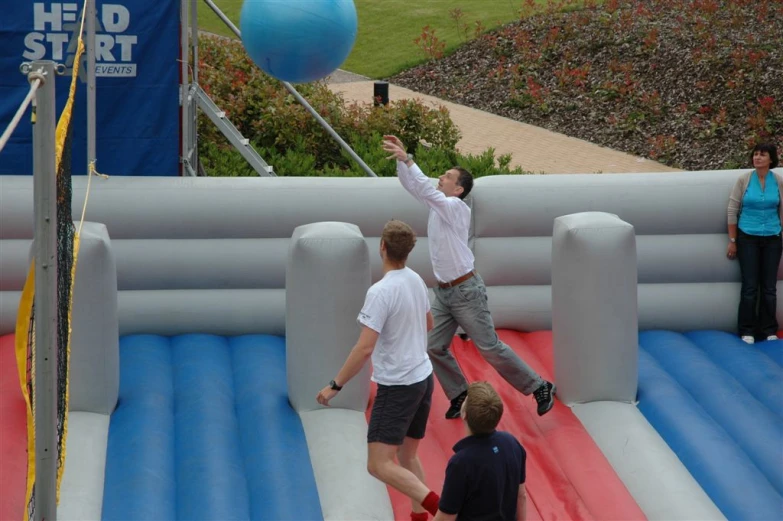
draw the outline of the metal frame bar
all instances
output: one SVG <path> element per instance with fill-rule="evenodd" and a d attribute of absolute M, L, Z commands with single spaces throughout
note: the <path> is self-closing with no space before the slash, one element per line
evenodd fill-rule
<path fill-rule="evenodd" d="M 220 110 L 204 91 L 199 86 L 195 86 L 198 105 L 207 116 L 260 176 L 275 176 L 273 168 L 264 161 L 251 145 L 248 139 L 243 136 L 225 116 L 225 112 Z"/>
<path fill-rule="evenodd" d="M 180 162 L 183 166 L 181 171 L 182 175 L 187 175 L 194 170 L 185 167 L 189 160 L 188 154 L 190 129 L 190 125 L 196 122 L 191 120 L 191 115 L 188 106 L 188 99 L 190 87 L 189 62 L 189 35 L 188 4 L 188 0 L 180 0 L 180 54 L 181 74 L 180 97 L 181 134 L 180 139 L 181 143 Z"/>
<path fill-rule="evenodd" d="M 96 30 L 96 0 L 86 0 L 86 18 L 85 22 L 86 30 L 86 46 L 87 63 L 86 67 L 87 83 L 87 103 L 86 107 L 87 121 L 87 155 L 88 169 L 90 162 L 97 162 L 96 151 L 96 59 L 95 52 Z M 87 174 L 91 174 L 88 170 Z"/>
<path fill-rule="evenodd" d="M 373 171 L 339 135 L 329 124 L 306 100 L 289 82 L 282 82 L 285 87 L 294 97 L 303 106 L 330 135 L 370 177 L 378 177 Z M 241 39 L 241 32 L 212 0 L 203 0 L 215 13 L 234 33 L 237 37 Z"/>
<path fill-rule="evenodd" d="M 191 113 L 190 116 L 191 125 L 190 140 L 189 144 L 191 148 L 189 152 L 188 158 L 190 165 L 197 175 L 198 171 L 198 102 L 196 94 L 196 88 L 198 85 L 198 59 L 199 55 L 198 50 L 198 27 L 197 4 L 198 0 L 190 0 L 190 19 L 192 62 L 191 72 L 193 85 L 190 90 L 189 105 Z"/>
<path fill-rule="evenodd" d="M 51 61 L 36 61 L 31 64 L 28 73 L 28 80 L 41 79 L 42 84 L 36 94 L 33 111 L 34 232 L 35 288 L 34 304 L 35 308 L 35 388 L 34 392 L 36 473 L 35 486 L 35 520 L 56 521 L 57 439 L 57 412 L 56 408 L 57 388 L 57 233 L 55 140 L 56 118 L 55 91 L 55 64 Z"/>

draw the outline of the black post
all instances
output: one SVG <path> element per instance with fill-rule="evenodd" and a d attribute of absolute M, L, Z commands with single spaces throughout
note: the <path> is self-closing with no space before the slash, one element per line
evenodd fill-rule
<path fill-rule="evenodd" d="M 389 86 L 388 82 L 382 81 L 376 81 L 374 84 L 374 95 L 373 97 L 375 106 L 384 105 L 388 105 L 389 101 Z"/>

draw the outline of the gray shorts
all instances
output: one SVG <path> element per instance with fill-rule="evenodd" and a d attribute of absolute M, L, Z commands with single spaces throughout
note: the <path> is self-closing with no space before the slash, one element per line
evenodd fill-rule
<path fill-rule="evenodd" d="M 431 374 L 425 379 L 415 384 L 389 386 L 378 384 L 378 388 L 371 413 L 367 437 L 368 443 L 378 442 L 390 445 L 402 445 L 405 437 L 420 439 L 424 437 L 430 410 L 434 385 L 433 375 Z"/>

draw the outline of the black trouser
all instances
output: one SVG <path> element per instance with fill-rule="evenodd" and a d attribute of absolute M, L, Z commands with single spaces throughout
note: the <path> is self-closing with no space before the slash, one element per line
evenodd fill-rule
<path fill-rule="evenodd" d="M 741 295 L 738 316 L 738 328 L 740 336 L 754 336 L 758 333 L 764 337 L 777 334 L 778 324 L 776 318 L 776 291 L 777 273 L 783 251 L 783 244 L 780 234 L 773 236 L 759 236 L 746 234 L 739 229 L 737 241 L 737 257 L 739 261 L 742 280 Z M 756 313 L 757 299 L 759 305 Z"/>

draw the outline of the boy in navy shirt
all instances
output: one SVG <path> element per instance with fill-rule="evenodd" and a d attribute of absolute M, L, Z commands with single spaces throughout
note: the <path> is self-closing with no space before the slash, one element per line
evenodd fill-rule
<path fill-rule="evenodd" d="M 526 452 L 519 442 L 509 433 L 495 430 L 503 414 L 503 404 L 497 392 L 486 381 L 470 384 L 461 411 L 461 415 L 469 435 L 452 447 L 455 453 L 448 462 L 444 485 L 435 521 L 524 521 L 526 514 L 526 494 L 524 484 L 525 480 Z"/>

